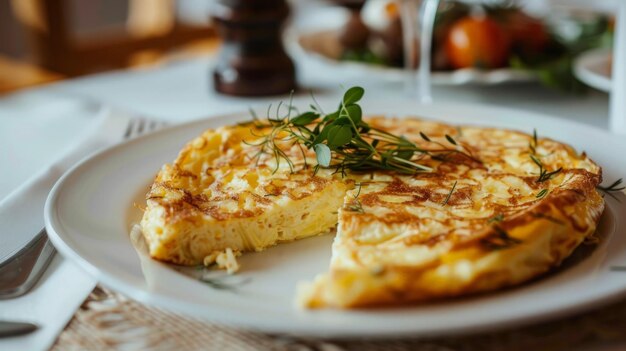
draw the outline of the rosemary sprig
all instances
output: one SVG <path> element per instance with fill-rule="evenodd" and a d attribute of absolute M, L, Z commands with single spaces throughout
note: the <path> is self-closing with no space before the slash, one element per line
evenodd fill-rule
<path fill-rule="evenodd" d="M 280 115 L 280 104 L 276 111 L 276 115 L 272 118 L 268 109 L 268 123 L 262 123 L 256 118 L 252 125 L 258 129 L 271 128 L 268 134 L 254 136 L 259 137 L 259 141 L 246 144 L 258 147 L 258 152 L 251 157 L 259 163 L 263 155 L 269 155 L 275 159 L 275 172 L 279 169 L 281 162 L 286 162 L 291 172 L 295 172 L 296 166 L 283 149 L 297 145 L 304 159 L 304 168 L 308 168 L 305 149 L 312 150 L 316 153 L 317 164 L 314 169 L 316 173 L 321 168 L 334 168 L 336 173 L 346 174 L 346 170 L 355 171 L 388 170 L 404 173 L 431 172 L 432 168 L 419 162 L 426 156 L 446 162 L 450 154 L 461 154 L 475 162 L 481 162 L 471 154 L 468 148 L 457 141 L 449 135 L 445 136 L 451 147 L 430 139 L 425 133 L 420 133 L 423 139 L 441 147 L 433 150 L 425 150 L 402 136 L 395 135 L 369 125 L 362 120 L 362 109 L 358 103 L 364 95 L 364 89 L 360 87 L 352 87 L 346 91 L 336 111 L 326 115 L 316 102 L 310 105 L 311 110 L 291 117 L 294 108 L 289 104 L 286 115 Z"/>
<path fill-rule="evenodd" d="M 481 161 L 474 157 L 469 149 L 465 146 L 455 140 L 454 138 L 447 134 L 445 134 L 445 137 L 448 142 L 454 146 L 454 148 L 450 148 L 440 142 L 434 141 L 424 133 L 420 131 L 420 137 L 425 141 L 441 146 L 444 150 L 429 150 L 428 153 L 434 159 L 442 161 L 447 161 L 450 155 L 455 154 L 459 154 L 469 159 L 474 162 L 478 163 L 482 163 Z M 461 129 L 457 128 L 459 135 L 461 134 Z"/>
<path fill-rule="evenodd" d="M 545 197 L 548 193 L 548 189 L 543 189 L 537 193 L 536 196 L 537 199 L 541 199 Z"/>
<path fill-rule="evenodd" d="M 532 138 L 529 142 L 530 156 L 531 160 L 539 167 L 539 175 L 536 181 L 539 183 L 547 181 L 553 178 L 554 176 L 562 171 L 562 167 L 550 172 L 545 169 L 543 164 L 539 158 L 540 157 L 537 153 L 538 140 L 536 128 L 534 129 Z M 608 186 L 603 186 L 599 185 L 595 187 L 604 194 L 610 196 L 616 200 L 621 201 L 616 197 L 615 193 L 623 192 L 626 190 L 626 186 L 622 184 L 624 179 L 620 178 Z M 539 199 L 544 197 L 548 194 L 548 189 L 542 189 L 535 197 Z"/>
<path fill-rule="evenodd" d="M 543 213 L 533 212 L 532 211 L 531 215 L 536 218 L 541 219 L 545 219 L 551 222 L 561 225 L 565 225 L 566 224 L 562 221 L 554 217 Z"/>
<path fill-rule="evenodd" d="M 536 129 L 533 129 L 533 136 L 530 142 L 529 143 L 529 148 L 531 151 L 531 155 L 536 155 L 536 150 L 538 143 L 537 133 Z"/>
<path fill-rule="evenodd" d="M 250 278 L 236 282 L 236 283 L 225 282 L 223 278 L 214 278 L 205 276 L 201 276 L 198 280 L 214 289 L 218 290 L 222 290 L 235 291 L 242 285 L 249 283 L 251 279 Z"/>
<path fill-rule="evenodd" d="M 458 181 L 455 181 L 450 191 L 447 195 L 444 201 L 443 201 L 441 205 L 444 206 L 446 206 L 452 195 L 457 185 Z"/>
<path fill-rule="evenodd" d="M 547 181 L 553 178 L 554 176 L 562 171 L 562 167 L 559 168 L 553 171 L 549 172 L 545 168 L 537 153 L 538 140 L 537 133 L 536 129 L 533 129 L 533 134 L 532 138 L 529 142 L 529 147 L 530 151 L 529 155 L 531 159 L 539 168 L 539 175 L 536 181 L 539 183 Z"/>
<path fill-rule="evenodd" d="M 502 222 L 504 219 L 504 215 L 501 213 L 498 214 L 488 219 L 487 223 L 489 224 L 498 223 Z"/>
<path fill-rule="evenodd" d="M 358 183 L 358 188 L 357 192 L 354 197 L 352 203 L 344 206 L 343 209 L 347 211 L 361 213 L 365 213 L 365 211 L 359 198 L 361 192 L 362 186 L 362 184 Z"/>
<path fill-rule="evenodd" d="M 497 250 L 506 249 L 510 247 L 521 243 L 521 240 L 510 236 L 506 230 L 497 225 L 493 226 L 494 231 L 492 234 L 485 237 L 480 240 L 481 245 L 486 248 L 490 250 Z"/>
<path fill-rule="evenodd" d="M 241 286 L 247 284 L 251 281 L 251 278 L 237 279 L 229 275 L 223 274 L 213 274 L 203 265 L 198 265 L 194 267 L 177 267 L 176 270 L 201 282 L 216 290 L 225 290 L 235 292 Z"/>
<path fill-rule="evenodd" d="M 530 157 L 533 162 L 539 167 L 539 175 L 536 181 L 539 183 L 547 181 L 553 178 L 554 176 L 562 171 L 562 166 L 557 169 L 553 171 L 548 172 L 547 169 L 545 169 L 543 164 L 539 158 L 535 155 L 530 153 Z"/>
<path fill-rule="evenodd" d="M 620 201 L 615 195 L 615 193 L 624 192 L 625 189 L 626 191 L 626 186 L 622 185 L 624 179 L 620 178 L 608 186 L 604 186 L 598 185 L 596 188 L 601 191 L 605 194 L 610 196 L 615 199 L 615 200 Z"/>
<path fill-rule="evenodd" d="M 362 189 L 362 185 L 361 183 L 357 183 L 354 185 L 358 185 L 358 188 L 357 192 L 354 197 L 355 201 L 359 197 Z"/>

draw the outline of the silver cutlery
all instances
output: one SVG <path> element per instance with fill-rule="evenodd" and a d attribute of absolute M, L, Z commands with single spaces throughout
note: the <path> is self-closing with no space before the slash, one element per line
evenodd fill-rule
<path fill-rule="evenodd" d="M 39 233 L 21 249 L 0 263 L 0 299 L 8 299 L 18 297 L 28 292 L 39 279 L 47 267 L 53 256 L 56 251 L 48 239 L 45 229 L 41 229 Z M 154 131 L 164 126 L 164 122 L 142 119 L 144 118 L 133 118 L 129 120 L 122 139 L 127 140 Z"/>
<path fill-rule="evenodd" d="M 43 274 L 51 261 L 56 251 L 49 239 L 45 229 L 41 229 L 39 233 L 25 245 L 0 261 L 0 299 L 9 299 L 21 296 L 31 290 Z M 129 118 L 126 127 L 123 131 L 122 140 L 128 140 L 164 127 L 166 123 L 140 118 Z M 7 321 L 0 321 L 0 337 L 11 336 L 29 333 L 37 329 L 36 325 L 30 323 Z"/>
<path fill-rule="evenodd" d="M 18 322 L 0 321 L 0 338 L 4 337 L 8 337 L 21 335 L 30 333 L 38 329 L 37 325 L 30 323 L 22 322 Z"/>
<path fill-rule="evenodd" d="M 55 253 L 55 249 L 48 239 L 45 230 L 42 229 L 36 237 L 9 259 L 0 264 L 0 299 L 8 299 L 17 297 L 22 295 L 29 291 L 39 279 L 45 270 Z"/>

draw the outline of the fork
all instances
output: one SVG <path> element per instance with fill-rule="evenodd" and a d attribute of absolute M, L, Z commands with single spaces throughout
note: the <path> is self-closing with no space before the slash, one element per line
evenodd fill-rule
<path fill-rule="evenodd" d="M 0 264 L 0 299 L 9 299 L 18 297 L 27 293 L 35 284 L 46 270 L 56 251 L 48 237 L 44 227 L 31 241 Z M 123 137 L 124 140 L 128 140 L 144 134 L 152 132 L 165 126 L 165 122 L 158 121 L 141 118 L 131 118 L 128 122 Z"/>

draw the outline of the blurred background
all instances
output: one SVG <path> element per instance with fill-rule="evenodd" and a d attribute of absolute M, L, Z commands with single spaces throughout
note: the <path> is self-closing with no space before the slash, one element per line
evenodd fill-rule
<path fill-rule="evenodd" d="M 215 49 L 217 42 L 214 29 L 209 24 L 209 0 L 97 0 L 91 1 L 69 0 L 14 0 L 0 2 L 0 91 L 4 92 L 57 80 L 115 69 L 153 65 L 182 53 L 191 56 L 210 52 Z"/>
<path fill-rule="evenodd" d="M 13 0 L 0 2 L 0 94 L 51 82 L 116 69 L 139 69 L 200 56 L 211 56 L 218 50 L 221 41 L 210 19 L 213 0 Z M 580 92 L 586 89 L 576 71 L 577 62 L 585 53 L 595 52 L 586 67 L 592 74 L 608 76 L 610 72 L 610 50 L 614 20 L 611 7 L 600 2 L 553 0 L 490 1 L 444 1 L 440 3 L 434 30 L 432 58 L 434 84 L 452 85 L 465 84 L 491 84 L 533 80 L 565 93 Z M 309 61 L 322 65 L 345 67 L 350 70 L 370 73 L 374 79 L 393 80 L 404 74 L 402 67 L 416 65 L 420 58 L 417 49 L 411 58 L 406 55 L 406 43 L 402 40 L 400 0 L 339 0 L 335 1 L 291 0 L 291 20 L 287 23 L 286 46 L 296 65 Z"/>

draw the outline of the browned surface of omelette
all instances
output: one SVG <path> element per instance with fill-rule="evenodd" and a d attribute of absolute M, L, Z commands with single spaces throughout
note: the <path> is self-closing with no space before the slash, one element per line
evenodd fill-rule
<path fill-rule="evenodd" d="M 410 175 L 381 171 L 341 174 L 325 168 L 314 174 L 315 154 L 288 143 L 278 144 L 293 163 L 282 161 L 277 166 L 273 153 L 259 153 L 263 137 L 270 129 L 256 129 L 250 125 L 227 127 L 207 131 L 186 146 L 172 165 L 164 165 L 149 193 L 142 226 L 152 257 L 180 264 L 212 263 L 221 251 L 229 249 L 235 252 L 260 250 L 278 243 L 327 232 L 337 226 L 330 271 L 299 287 L 299 302 L 308 307 L 347 307 L 405 302 L 461 295 L 491 290 L 523 282 L 557 265 L 594 231 L 605 204 L 595 187 L 601 182 L 601 169 L 586 156 L 561 143 L 540 137 L 534 152 L 529 147 L 533 136 L 514 131 L 490 128 L 456 127 L 436 122 L 414 119 L 369 118 L 367 123 L 408 139 L 425 149 L 445 154 L 444 160 L 422 156 L 414 160 L 433 168 L 433 172 L 422 172 Z M 546 171 L 562 170 L 549 179 L 539 181 L 539 167 L 530 157 L 531 153 L 540 159 Z M 446 133 L 458 142 L 457 147 L 446 142 Z M 428 142 L 419 137 L 420 131 L 436 142 Z M 462 150 L 471 157 L 458 152 L 440 152 Z"/>

